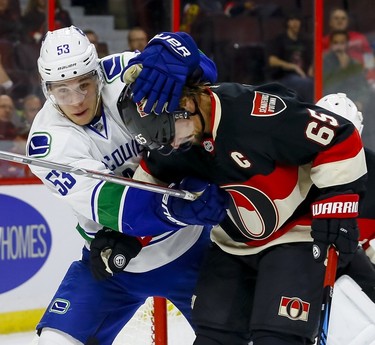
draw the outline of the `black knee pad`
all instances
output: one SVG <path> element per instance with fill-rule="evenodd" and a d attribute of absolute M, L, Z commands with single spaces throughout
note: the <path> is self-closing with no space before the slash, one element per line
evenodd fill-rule
<path fill-rule="evenodd" d="M 294 335 L 285 334 L 281 333 L 265 331 L 254 331 L 252 337 L 253 345 L 304 345 L 313 344 L 305 338 Z"/>
<path fill-rule="evenodd" d="M 196 328 L 196 339 L 193 345 L 248 345 L 250 340 L 250 333 L 229 332 L 211 328 L 201 327 Z"/>

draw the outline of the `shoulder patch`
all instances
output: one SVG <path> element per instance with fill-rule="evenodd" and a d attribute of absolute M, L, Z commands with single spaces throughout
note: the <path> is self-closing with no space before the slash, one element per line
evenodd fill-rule
<path fill-rule="evenodd" d="M 50 152 L 51 144 L 51 139 L 52 139 L 50 134 L 45 132 L 35 132 L 32 136 L 30 140 L 27 148 L 28 156 L 33 157 L 43 157 L 47 156 Z"/>
<path fill-rule="evenodd" d="M 107 83 L 111 83 L 120 76 L 124 68 L 123 63 L 122 55 L 118 54 L 120 55 L 112 55 L 108 57 L 101 60 L 102 69 L 104 77 Z"/>
<path fill-rule="evenodd" d="M 286 109 L 286 105 L 284 101 L 278 96 L 272 94 L 264 93 L 257 91 L 254 92 L 253 106 L 251 111 L 251 115 L 254 116 L 265 117 L 270 116 L 274 116 L 280 113 Z"/>

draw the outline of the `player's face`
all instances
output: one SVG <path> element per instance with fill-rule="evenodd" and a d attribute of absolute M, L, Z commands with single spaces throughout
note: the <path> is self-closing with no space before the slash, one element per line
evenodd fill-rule
<path fill-rule="evenodd" d="M 198 115 L 193 115 L 198 113 L 197 105 L 192 98 L 184 97 L 180 104 L 181 107 L 192 114 L 188 119 L 178 119 L 175 123 L 175 137 L 171 145 L 175 149 L 182 146 L 187 146 L 201 141 L 203 130 L 201 121 Z"/>
<path fill-rule="evenodd" d="M 62 112 L 73 122 L 79 125 L 85 125 L 91 122 L 95 115 L 97 109 L 98 97 L 98 78 L 93 72 L 85 75 L 64 81 L 50 83 L 49 88 L 49 93 L 54 103 L 58 105 Z"/>
<path fill-rule="evenodd" d="M 188 118 L 190 119 L 178 119 L 175 123 L 175 136 L 173 141 L 171 145 L 174 149 L 178 149 L 180 146 L 192 143 L 195 141 L 195 132 L 196 134 L 194 119 L 192 118 Z"/>

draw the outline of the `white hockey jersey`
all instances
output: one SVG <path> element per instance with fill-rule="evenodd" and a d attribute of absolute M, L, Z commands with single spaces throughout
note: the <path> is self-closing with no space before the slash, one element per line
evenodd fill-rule
<path fill-rule="evenodd" d="M 102 91 L 102 114 L 100 119 L 96 122 L 86 126 L 79 126 L 62 116 L 48 99 L 35 118 L 29 134 L 27 146 L 27 154 L 31 157 L 68 165 L 127 177 L 132 176 L 140 161 L 143 149 L 128 133 L 124 126 L 119 112 L 117 108 L 117 101 L 124 87 L 120 77 L 121 72 L 131 58 L 137 54 L 130 52 L 107 56 L 100 62 L 105 81 Z M 89 241 L 94 237 L 96 232 L 106 226 L 126 233 L 121 220 L 123 203 L 128 187 L 100 181 L 83 176 L 73 175 L 50 169 L 30 165 L 32 171 L 47 187 L 53 194 L 70 205 L 78 219 L 77 229 L 85 239 L 87 248 L 89 248 Z M 161 235 L 155 236 L 148 246 L 144 247 L 138 256 L 131 261 L 125 270 L 131 272 L 144 272 L 162 266 L 175 259 L 188 250 L 196 242 L 204 228 L 200 226 L 190 226 L 176 232 L 164 232 L 160 229 Z"/>

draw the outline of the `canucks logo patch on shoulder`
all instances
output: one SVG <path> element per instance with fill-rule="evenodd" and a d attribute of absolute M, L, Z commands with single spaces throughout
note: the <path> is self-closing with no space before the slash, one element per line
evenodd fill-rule
<path fill-rule="evenodd" d="M 101 62 L 103 74 L 107 83 L 111 83 L 112 82 L 120 76 L 122 71 L 124 67 L 123 66 L 122 55 L 118 54 L 115 54 L 103 59 Z"/>
<path fill-rule="evenodd" d="M 28 156 L 33 157 L 44 157 L 48 155 L 50 151 L 51 145 L 51 137 L 49 133 L 43 132 L 35 132 L 32 136 L 30 140 L 27 148 Z"/>

